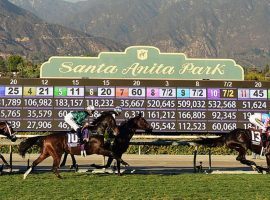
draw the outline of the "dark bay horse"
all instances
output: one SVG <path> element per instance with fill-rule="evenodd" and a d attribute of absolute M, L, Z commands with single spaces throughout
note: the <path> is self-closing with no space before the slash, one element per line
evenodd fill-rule
<path fill-rule="evenodd" d="M 120 133 L 120 134 L 116 136 L 114 142 L 112 146 L 112 151 L 117 157 L 121 158 L 124 152 L 125 153 L 126 152 L 129 146 L 130 141 L 134 134 L 135 134 L 136 130 L 143 130 L 147 131 L 152 132 L 152 128 L 150 124 L 139 114 L 139 115 L 135 117 L 121 123 L 119 127 Z M 96 164 L 90 165 L 97 168 L 109 168 L 114 158 L 111 155 L 108 159 L 107 164 L 104 166 L 94 165 Z M 127 163 L 121 160 L 117 160 L 117 169 L 118 175 L 122 175 L 120 173 L 120 162 L 125 165 L 127 165 Z"/>
<path fill-rule="evenodd" d="M 14 142 L 18 139 L 17 138 L 12 128 L 8 122 L 0 122 L 0 134 L 7 137 L 9 139 L 13 142 Z M 3 156 L 0 153 L 0 159 L 2 159 L 2 160 L 7 167 L 11 167 L 9 165 Z"/>
<path fill-rule="evenodd" d="M 24 175 L 24 180 L 31 171 L 32 169 L 45 159 L 51 155 L 53 159 L 53 171 L 58 178 L 62 178 L 61 177 L 58 170 L 62 154 L 65 152 L 74 155 L 80 155 L 81 151 L 80 146 L 72 147 L 68 147 L 68 137 L 67 133 L 55 133 L 45 136 L 40 136 L 29 138 L 19 144 L 19 153 L 24 157 L 27 150 L 36 144 L 42 147 L 40 156 L 33 162 L 30 168 L 26 171 Z M 89 140 L 85 145 L 85 150 L 87 155 L 93 154 L 97 154 L 114 157 L 116 159 L 120 159 L 115 156 L 112 152 L 103 148 L 104 144 L 104 139 L 103 135 L 90 135 Z M 106 125 L 105 129 L 109 128 L 113 131 L 115 135 L 119 134 L 119 130 L 116 124 L 116 121 L 112 115 L 108 115 L 104 116 L 100 116 L 99 120 L 103 122 L 103 123 L 97 125 Z M 97 126 L 89 127 L 91 132 L 99 128 Z"/>
<path fill-rule="evenodd" d="M 267 168 L 264 168 L 260 166 L 256 165 L 256 163 L 252 161 L 246 159 L 246 154 L 248 149 L 257 154 L 261 154 L 262 145 L 260 141 L 261 137 L 260 138 L 260 133 L 255 134 L 253 130 L 247 129 L 242 129 L 238 128 L 238 129 L 233 130 L 228 133 L 221 136 L 217 138 L 205 138 L 193 141 L 197 144 L 205 145 L 209 147 L 214 147 L 226 145 L 229 148 L 237 151 L 238 153 L 236 160 L 241 162 L 241 163 L 252 167 L 252 168 L 260 173 L 264 172 L 262 171 L 270 172 L 270 149 L 269 144 L 267 144 L 266 149 L 266 155 L 265 153 L 267 164 Z M 253 142 L 255 138 L 259 139 L 256 141 L 258 142 L 255 146 Z"/>

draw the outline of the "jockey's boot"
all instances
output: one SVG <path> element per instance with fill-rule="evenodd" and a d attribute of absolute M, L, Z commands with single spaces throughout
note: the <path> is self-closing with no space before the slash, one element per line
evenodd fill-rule
<path fill-rule="evenodd" d="M 80 144 L 84 144 L 83 138 L 82 137 L 81 128 L 78 128 L 76 131 L 76 133 L 78 137 L 79 142 Z"/>

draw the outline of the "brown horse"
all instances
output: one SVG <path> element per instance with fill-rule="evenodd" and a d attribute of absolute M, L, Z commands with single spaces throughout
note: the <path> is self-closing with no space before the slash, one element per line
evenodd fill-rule
<path fill-rule="evenodd" d="M 32 164 L 30 168 L 26 171 L 24 175 L 24 180 L 28 175 L 32 170 L 32 169 L 49 156 L 53 156 L 53 171 L 59 179 L 61 177 L 58 170 L 62 154 L 66 152 L 73 155 L 80 155 L 81 151 L 80 146 L 73 147 L 69 147 L 68 142 L 68 134 L 64 133 L 55 133 L 45 136 L 41 136 L 29 138 L 19 144 L 19 151 L 20 155 L 25 156 L 26 151 L 30 148 L 35 144 L 42 146 L 41 154 Z M 104 143 L 104 139 L 103 135 L 90 135 L 89 140 L 85 145 L 85 150 L 87 155 L 94 154 L 98 154 L 106 156 L 111 156 L 116 159 L 120 159 L 111 152 L 103 148 Z M 99 120 L 108 122 L 99 124 L 102 125 L 106 125 L 106 128 L 111 128 L 115 135 L 120 134 L 114 118 L 112 115 L 107 115 L 105 116 L 100 116 Z M 90 127 L 92 133 L 93 129 L 98 129 L 98 127 Z"/>
<path fill-rule="evenodd" d="M 13 142 L 14 142 L 18 139 L 17 138 L 12 128 L 8 122 L 0 122 L 0 134 L 5 136 Z M 0 159 L 2 159 L 2 160 L 7 167 L 11 167 L 9 165 L 3 156 L 0 153 Z M 2 171 L 2 167 L 3 168 L 2 166 L 0 171 Z"/>
<path fill-rule="evenodd" d="M 252 167 L 252 168 L 260 173 L 263 173 L 263 171 L 270 172 L 270 149 L 269 142 L 266 143 L 268 143 L 266 147 L 266 155 L 265 153 L 267 164 L 267 168 L 264 168 L 260 166 L 257 166 L 255 162 L 246 159 L 246 154 L 248 149 L 257 154 L 260 154 L 263 146 L 262 147 L 260 133 L 255 132 L 250 129 L 242 129 L 238 128 L 238 129 L 233 130 L 228 133 L 221 136 L 217 138 L 205 138 L 194 141 L 195 143 L 208 146 L 210 147 L 223 146 L 224 144 L 229 148 L 235 150 L 239 153 L 236 159 L 237 160 L 241 162 L 241 163 Z M 257 142 L 256 144 L 253 142 Z"/>
<path fill-rule="evenodd" d="M 107 127 L 111 126 L 110 125 L 106 119 L 106 116 L 109 115 L 116 115 L 118 114 L 114 111 L 105 111 L 101 113 L 100 116 L 93 120 L 93 122 L 91 124 L 92 126 L 97 127 L 96 130 L 93 130 L 98 134 L 103 134 L 106 130 L 109 134 L 109 137 L 114 137 L 110 130 L 107 130 Z M 78 165 L 76 161 L 75 156 L 71 154 L 72 164 L 70 167 L 70 169 L 74 168 L 74 169 L 78 170 Z M 68 153 L 66 152 L 65 152 L 63 157 L 63 161 L 61 162 L 60 167 L 61 167 L 65 166 L 67 158 Z"/>
<path fill-rule="evenodd" d="M 150 124 L 139 114 L 139 115 L 126 121 L 122 122 L 120 126 L 119 125 L 120 134 L 116 136 L 112 147 L 112 151 L 117 157 L 121 158 L 124 152 L 125 153 L 126 152 L 129 146 L 130 141 L 133 136 L 138 129 L 147 131 L 152 132 L 152 128 Z M 111 155 L 108 159 L 107 164 L 104 166 L 94 165 L 96 164 L 90 165 L 97 168 L 109 168 L 114 158 Z M 117 160 L 117 169 L 118 175 L 122 175 L 120 173 L 120 162 L 125 165 L 129 165 L 127 163 L 121 160 Z"/>

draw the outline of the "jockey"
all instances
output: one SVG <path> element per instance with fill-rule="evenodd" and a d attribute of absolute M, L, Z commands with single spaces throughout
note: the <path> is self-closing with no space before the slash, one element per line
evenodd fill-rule
<path fill-rule="evenodd" d="M 115 117 L 120 115 L 122 111 L 122 108 L 119 106 L 117 106 L 113 109 L 114 113 L 111 113 L 114 118 L 115 118 Z M 102 115 L 102 113 L 109 113 L 113 111 L 105 111 L 100 113 L 96 116 L 98 117 Z"/>
<path fill-rule="evenodd" d="M 270 127 L 270 114 L 264 113 L 255 113 L 249 117 L 249 121 L 254 125 L 259 127 L 262 131 L 262 141 L 264 144 L 267 140 L 267 136 L 266 133 Z"/>
<path fill-rule="evenodd" d="M 254 125 L 259 127 L 264 132 L 266 132 L 269 127 L 270 118 L 270 114 L 264 113 L 255 113 L 249 117 L 249 121 Z"/>
<path fill-rule="evenodd" d="M 105 148 L 109 149 L 111 147 L 111 143 L 115 142 L 114 141 L 114 138 L 112 138 L 110 133 L 106 130 L 104 134 L 104 144 Z M 116 113 L 111 115 L 114 117 L 115 119 L 115 117 L 120 115 L 122 112 L 122 107 L 118 106 L 116 106 L 113 111 Z"/>
<path fill-rule="evenodd" d="M 120 106 L 116 106 L 113 110 L 114 111 L 106 111 L 99 113 L 97 117 L 101 116 L 103 114 L 111 114 L 115 119 L 115 117 L 120 115 L 122 111 L 122 108 Z M 103 132 L 104 138 L 104 146 L 106 147 L 110 147 L 111 143 L 115 140 L 111 137 L 111 133 L 107 130 L 105 130 L 104 134 Z"/>
<path fill-rule="evenodd" d="M 71 126 L 71 128 L 75 130 L 79 139 L 81 144 L 83 143 L 82 135 L 81 132 L 81 128 L 85 119 L 95 112 L 95 107 L 89 105 L 86 109 L 86 111 L 72 111 L 65 116 L 64 119 L 67 124 Z"/>
<path fill-rule="evenodd" d="M 118 106 L 117 105 L 114 109 L 114 112 L 116 112 L 116 116 L 119 116 L 120 115 L 122 111 L 122 107 Z M 115 115 L 113 114 L 114 119 L 115 117 Z"/>
<path fill-rule="evenodd" d="M 81 134 L 83 139 L 82 139 L 83 141 L 81 145 L 81 156 L 84 157 L 86 156 L 85 145 L 84 141 L 85 142 L 89 142 L 90 131 L 89 129 L 90 125 L 87 121 L 83 126 L 81 130 Z"/>

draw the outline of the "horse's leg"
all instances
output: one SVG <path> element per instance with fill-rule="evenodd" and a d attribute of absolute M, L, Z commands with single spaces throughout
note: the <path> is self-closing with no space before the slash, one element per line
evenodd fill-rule
<path fill-rule="evenodd" d="M 62 153 L 59 153 L 54 151 L 52 152 L 51 153 L 51 154 L 53 158 L 53 171 L 55 175 L 59 178 L 62 178 L 59 173 L 59 170 L 58 170 L 60 166 L 60 164 Z"/>
<path fill-rule="evenodd" d="M 118 171 L 117 175 L 120 176 L 121 176 L 120 167 L 120 160 L 117 160 L 117 173 Z"/>
<path fill-rule="evenodd" d="M 41 162 L 48 157 L 49 157 L 49 154 L 46 152 L 42 152 L 42 154 L 33 162 L 31 166 L 24 174 L 23 179 L 26 179 L 27 175 L 32 171 L 35 166 L 36 166 Z"/>
<path fill-rule="evenodd" d="M 71 164 L 70 169 L 74 169 L 72 168 L 77 169 L 78 168 L 75 157 L 74 155 L 70 154 L 72 161 L 72 166 Z M 68 154 L 66 151 L 64 154 L 62 163 L 60 164 L 60 168 L 61 167 L 65 166 Z"/>
<path fill-rule="evenodd" d="M 101 147 L 97 150 L 97 154 L 103 155 L 108 157 L 112 157 L 112 158 L 120 161 L 121 162 L 125 162 L 120 158 L 122 157 L 115 154 L 111 151 L 105 149 Z"/>
<path fill-rule="evenodd" d="M 121 164 L 125 166 L 129 166 L 129 164 L 123 160 L 121 158 Z"/>
<path fill-rule="evenodd" d="M 101 155 L 109 156 L 109 158 L 113 159 L 111 160 L 116 159 L 117 161 L 117 167 L 118 175 L 121 175 L 120 170 L 120 163 L 123 163 L 121 162 L 125 163 L 121 158 L 122 155 L 119 155 L 115 154 L 112 152 L 102 148 L 101 149 L 100 147 L 99 152 L 103 154 Z"/>
<path fill-rule="evenodd" d="M 107 168 L 109 168 L 113 160 L 113 158 L 111 157 L 109 157 L 106 165 L 99 165 L 93 164 L 89 166 L 94 167 L 98 169 Z"/>
<path fill-rule="evenodd" d="M 72 164 L 71 169 L 73 168 L 77 170 L 76 171 L 78 170 L 78 166 L 74 155 L 72 154 L 70 154 L 72 160 Z"/>
<path fill-rule="evenodd" d="M 251 169 L 258 171 L 256 172 L 262 173 L 262 171 L 261 167 L 257 166 L 255 162 L 250 160 L 247 160 L 246 157 L 246 152 L 247 152 L 246 148 L 245 148 L 240 144 L 237 145 L 233 148 L 240 153 L 239 154 L 236 159 L 236 160 L 240 161 L 240 163 L 247 165 L 251 167 L 253 168 Z"/>
<path fill-rule="evenodd" d="M 68 153 L 66 152 L 65 151 L 62 162 L 60 165 L 60 167 L 61 167 L 65 166 L 67 158 Z"/>
<path fill-rule="evenodd" d="M 0 160 L 1 158 L 3 162 L 9 169 L 10 167 L 10 166 L 2 155 L 1 153 L 0 156 Z"/>
<path fill-rule="evenodd" d="M 270 173 L 270 154 L 269 150 L 270 150 L 269 148 L 270 148 L 269 146 L 268 149 L 269 149 L 268 151 L 265 156 L 266 156 L 267 168 L 265 171 L 268 173 Z"/>

